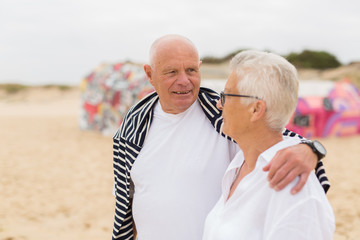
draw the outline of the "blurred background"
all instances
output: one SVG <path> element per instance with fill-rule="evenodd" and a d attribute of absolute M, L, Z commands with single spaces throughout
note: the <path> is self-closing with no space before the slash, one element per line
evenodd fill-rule
<path fill-rule="evenodd" d="M 334 209 L 337 227 L 334 239 L 360 239 L 360 205 L 359 174 L 360 112 L 360 50 L 358 46 L 360 41 L 360 17 L 358 13 L 360 2 L 355 0 L 335 1 L 287 1 L 283 0 L 242 2 L 233 0 L 215 1 L 171 1 L 158 0 L 118 1 L 113 0 L 95 1 L 0 0 L 0 240 L 31 239 L 37 240 L 48 239 L 111 239 L 114 210 L 112 159 L 112 137 L 129 107 L 152 90 L 141 68 L 147 61 L 149 47 L 155 39 L 166 34 L 181 34 L 191 39 L 198 48 L 203 64 L 201 70 L 203 80 L 202 85 L 221 91 L 227 79 L 229 59 L 244 48 L 270 51 L 284 56 L 297 67 L 300 80 L 300 96 L 298 109 L 287 127 L 307 137 L 319 139 L 329 151 L 324 163 L 332 186 L 327 195 Z"/>

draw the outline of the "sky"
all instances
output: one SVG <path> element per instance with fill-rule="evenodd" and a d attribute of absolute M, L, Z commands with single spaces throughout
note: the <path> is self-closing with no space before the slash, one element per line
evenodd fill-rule
<path fill-rule="evenodd" d="M 99 1 L 87 0 L 0 0 L 0 83 L 19 83 L 29 85 L 60 84 L 79 85 L 82 79 L 102 63 L 114 63 L 129 60 L 142 63 L 147 63 L 149 49 L 153 41 L 166 34 L 181 34 L 192 40 L 199 50 L 200 57 L 210 56 L 221 57 L 239 49 L 250 49 L 267 50 L 283 55 L 308 49 L 318 51 L 327 51 L 336 56 L 341 63 L 347 64 L 353 61 L 360 61 L 360 0 L 354 0 L 250 0 L 217 0 L 103 0 Z"/>

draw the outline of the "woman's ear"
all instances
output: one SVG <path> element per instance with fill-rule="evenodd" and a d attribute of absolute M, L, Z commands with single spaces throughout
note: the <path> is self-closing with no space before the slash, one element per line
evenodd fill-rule
<path fill-rule="evenodd" d="M 257 100 L 257 101 L 253 103 L 250 109 L 252 115 L 251 116 L 251 121 L 256 121 L 260 119 L 264 116 L 265 116 L 266 108 L 266 102 L 261 100 Z"/>

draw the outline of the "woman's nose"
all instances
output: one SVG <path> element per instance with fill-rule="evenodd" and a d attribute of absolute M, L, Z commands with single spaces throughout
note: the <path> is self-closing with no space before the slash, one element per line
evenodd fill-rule
<path fill-rule="evenodd" d="M 218 100 L 216 105 L 218 109 L 222 110 L 223 109 L 220 99 Z"/>

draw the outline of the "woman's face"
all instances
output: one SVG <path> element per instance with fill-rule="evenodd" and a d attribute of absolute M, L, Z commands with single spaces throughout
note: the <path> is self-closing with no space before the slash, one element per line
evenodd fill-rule
<path fill-rule="evenodd" d="M 218 100 L 217 107 L 222 110 L 222 115 L 224 124 L 223 127 L 223 133 L 235 139 L 239 136 L 241 136 L 243 132 L 247 130 L 250 122 L 249 106 L 241 103 L 241 97 L 225 96 L 225 102 L 223 107 Z M 226 83 L 224 91 L 225 94 L 236 94 L 240 95 L 245 93 L 240 93 L 237 88 L 238 81 L 242 81 L 239 79 L 234 71 L 233 71 L 229 77 Z"/>

